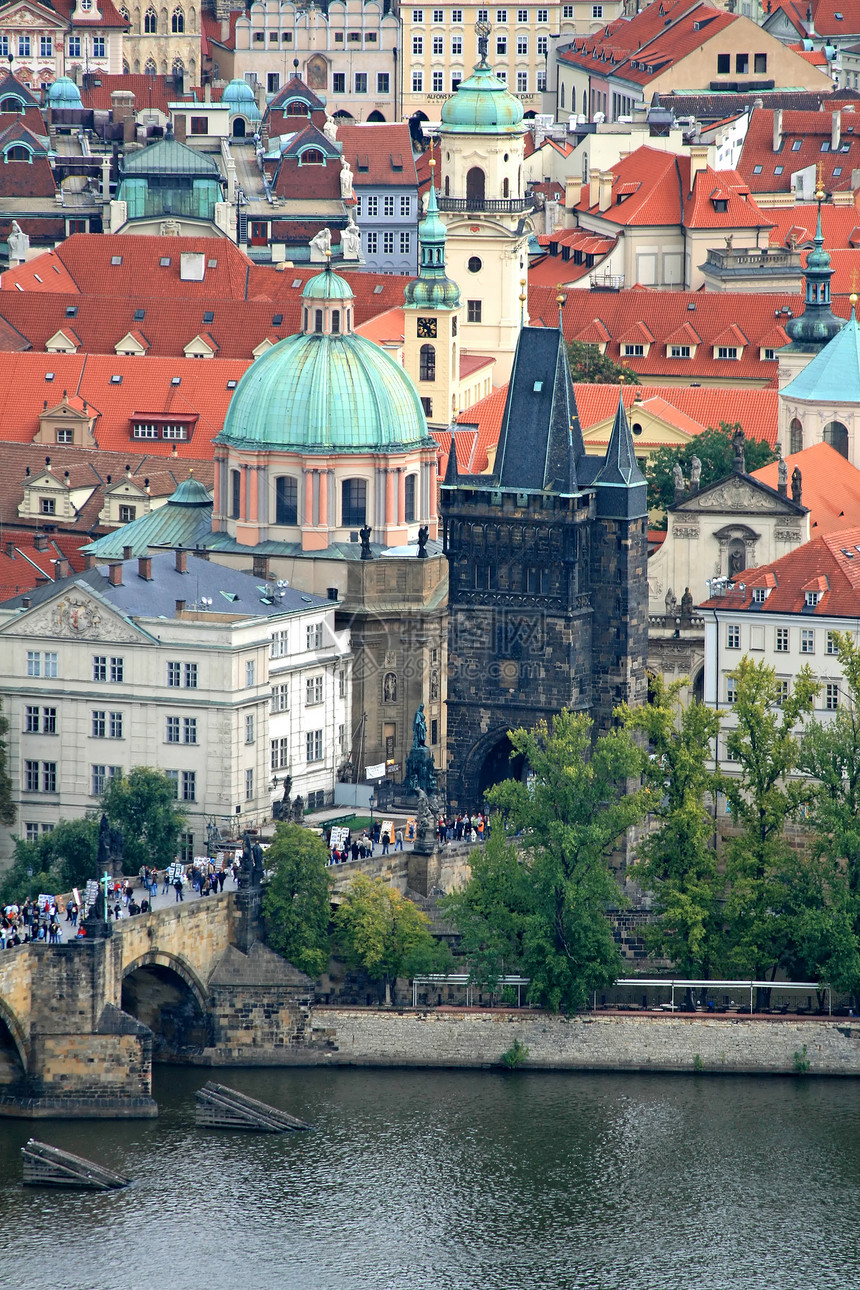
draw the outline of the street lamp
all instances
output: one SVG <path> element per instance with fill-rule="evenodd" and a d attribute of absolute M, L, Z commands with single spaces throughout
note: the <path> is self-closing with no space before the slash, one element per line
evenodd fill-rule
<path fill-rule="evenodd" d="M 370 830 L 372 836 L 373 830 L 373 816 L 374 808 L 376 804 L 375 792 L 371 789 L 369 800 L 370 812 Z"/>

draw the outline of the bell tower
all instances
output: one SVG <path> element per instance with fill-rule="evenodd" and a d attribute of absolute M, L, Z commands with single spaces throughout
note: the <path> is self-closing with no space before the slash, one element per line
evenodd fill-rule
<path fill-rule="evenodd" d="M 529 319 L 519 297 L 527 292 L 529 235 L 534 229 L 530 218 L 534 202 L 525 192 L 523 173 L 525 128 L 522 106 L 487 62 L 487 24 L 478 24 L 480 61 L 442 108 L 439 136 L 443 181 L 437 204 L 447 231 L 448 266 L 465 299 L 461 341 L 465 352 L 495 356 L 494 381 L 500 385 L 510 378 L 519 332 Z"/>
<path fill-rule="evenodd" d="M 459 286 L 447 277 L 445 260 L 446 230 L 438 211 L 434 172 L 435 160 L 431 159 L 431 183 L 425 216 L 418 229 L 420 253 L 419 277 L 406 286 L 405 297 L 404 367 L 416 386 L 429 424 L 447 427 L 457 414 L 459 389 L 461 300 Z"/>

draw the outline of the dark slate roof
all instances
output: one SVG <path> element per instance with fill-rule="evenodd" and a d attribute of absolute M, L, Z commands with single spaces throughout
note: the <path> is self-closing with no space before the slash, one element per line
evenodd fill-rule
<path fill-rule="evenodd" d="M 577 492 L 577 462 L 585 454 L 577 407 L 562 333 L 556 328 L 527 328 L 520 332 L 500 433 L 494 475 L 500 487 L 522 491 L 547 491 L 567 495 Z"/>
<path fill-rule="evenodd" d="M 107 565 L 99 565 L 92 569 L 35 589 L 27 594 L 32 608 L 42 604 L 74 586 L 89 588 L 121 615 L 131 618 L 176 618 L 176 600 L 184 600 L 188 609 L 203 597 L 212 598 L 211 612 L 246 617 L 258 616 L 273 617 L 287 613 L 330 606 L 326 599 L 288 587 L 280 589 L 271 605 L 264 602 L 266 582 L 261 578 L 188 554 L 186 574 L 175 569 L 175 557 L 173 551 L 155 554 L 152 558 L 152 580 L 139 577 L 137 560 L 118 562 L 123 564 L 123 584 L 115 587 L 109 582 Z M 22 597 L 18 596 L 3 602 L 4 609 L 23 608 Z"/>
<path fill-rule="evenodd" d="M 700 121 L 719 121 L 742 112 L 754 106 L 756 99 L 761 99 L 765 108 L 770 109 L 808 110 L 817 111 L 824 105 L 829 106 L 835 95 L 824 91 L 756 91 L 747 93 L 679 94 L 667 93 L 653 95 L 652 106 L 670 109 L 676 117 L 691 116 Z M 839 91 L 841 100 L 858 96 L 856 91 L 846 93 Z"/>
<path fill-rule="evenodd" d="M 636 459 L 632 437 L 622 397 L 619 390 L 619 402 L 605 458 L 593 484 L 598 490 L 598 514 L 607 517 L 631 518 L 647 515 L 647 485 Z"/>
<path fill-rule="evenodd" d="M 163 175 L 220 177 L 219 169 L 214 159 L 180 142 L 173 137 L 154 143 L 127 157 L 123 162 L 122 177 L 132 177 L 136 175 Z"/>

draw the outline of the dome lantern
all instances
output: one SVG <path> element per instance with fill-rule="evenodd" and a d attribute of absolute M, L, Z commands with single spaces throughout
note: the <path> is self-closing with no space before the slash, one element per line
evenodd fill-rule
<path fill-rule="evenodd" d="M 327 261 L 324 270 L 307 281 L 302 293 L 303 311 L 302 325 L 304 334 L 337 336 L 352 334 L 353 290 L 345 279 L 333 271 L 331 264 L 331 251 L 326 251 Z"/>

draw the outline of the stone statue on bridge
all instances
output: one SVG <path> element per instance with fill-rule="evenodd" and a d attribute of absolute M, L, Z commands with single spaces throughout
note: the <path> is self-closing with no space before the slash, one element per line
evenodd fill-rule
<path fill-rule="evenodd" d="M 104 811 L 100 819 L 98 840 L 97 865 L 100 872 L 106 872 L 115 877 L 122 875 L 124 855 L 124 840 L 121 830 L 111 826 Z"/>
<path fill-rule="evenodd" d="M 407 759 L 404 787 L 407 793 L 422 793 L 428 797 L 433 797 L 437 789 L 435 764 L 432 752 L 426 745 L 427 727 L 423 701 L 416 711 L 413 723 L 413 744 Z"/>
<path fill-rule="evenodd" d="M 262 883 L 264 868 L 262 847 L 258 841 L 252 843 L 249 831 L 244 830 L 242 856 L 240 867 L 239 884 L 240 889 L 259 888 Z"/>

